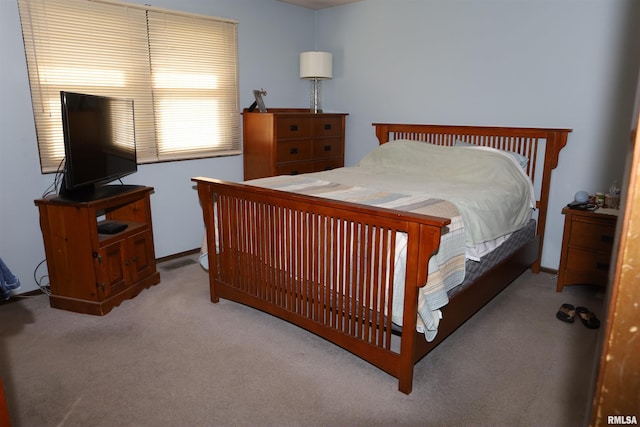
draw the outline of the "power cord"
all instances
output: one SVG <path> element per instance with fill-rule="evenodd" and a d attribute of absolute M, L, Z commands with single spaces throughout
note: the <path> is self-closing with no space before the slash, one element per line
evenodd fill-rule
<path fill-rule="evenodd" d="M 58 190 L 63 176 L 63 169 L 64 171 L 63 165 L 65 158 L 63 157 L 59 164 L 57 169 L 55 173 L 54 182 L 43 192 L 42 199 L 52 194 L 58 194 Z"/>
<path fill-rule="evenodd" d="M 34 278 L 35 282 L 42 292 L 46 294 L 48 296 L 51 294 L 50 289 L 50 285 L 48 281 L 46 285 L 42 283 L 44 279 L 49 277 L 49 275 L 47 274 L 41 275 L 39 279 L 37 276 L 37 272 L 40 267 L 45 263 L 46 259 L 44 259 L 38 264 L 34 270 Z"/>

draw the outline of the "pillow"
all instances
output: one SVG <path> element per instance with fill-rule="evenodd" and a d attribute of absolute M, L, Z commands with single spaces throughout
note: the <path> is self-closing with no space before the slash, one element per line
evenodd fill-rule
<path fill-rule="evenodd" d="M 421 171 L 431 158 L 432 150 L 440 148 L 439 146 L 418 141 L 403 139 L 397 139 L 380 145 L 366 155 L 359 163 L 360 166 L 395 168 L 406 171 L 413 170 Z"/>
<path fill-rule="evenodd" d="M 529 159 L 526 157 L 516 152 L 505 150 L 498 150 L 504 152 L 512 156 L 518 163 L 522 168 L 526 170 L 528 163 Z M 480 147 L 477 145 L 458 140 L 456 140 L 453 146 L 460 147 Z"/>

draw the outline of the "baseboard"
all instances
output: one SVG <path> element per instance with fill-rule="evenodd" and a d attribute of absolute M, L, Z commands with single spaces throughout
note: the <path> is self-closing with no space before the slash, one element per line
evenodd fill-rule
<path fill-rule="evenodd" d="M 44 294 L 45 293 L 39 290 L 31 290 L 33 291 L 28 291 L 17 295 L 13 295 L 7 300 L 0 301 L 0 306 L 7 304 L 12 303 L 24 298 L 28 298 Z"/>
<path fill-rule="evenodd" d="M 546 267 L 542 267 L 541 265 L 540 270 L 542 272 L 551 274 L 556 275 L 558 274 L 558 270 L 557 269 L 553 269 Z"/>
<path fill-rule="evenodd" d="M 159 258 L 156 259 L 156 263 L 159 263 L 168 261 L 199 253 L 200 252 L 200 248 L 196 248 L 194 249 L 185 251 L 174 254 Z"/>
<path fill-rule="evenodd" d="M 22 298 L 27 298 L 40 295 L 45 293 L 39 290 L 34 290 L 21 293 L 16 295 L 12 295 L 10 299 L 0 301 L 0 306 L 18 301 Z M 194 249 L 185 251 L 163 257 L 156 259 L 156 263 L 159 263 L 172 260 L 199 253 L 201 248 L 196 248 Z"/>
<path fill-rule="evenodd" d="M 196 254 L 200 252 L 200 248 L 196 248 L 194 249 L 185 251 L 177 253 L 156 259 L 156 262 L 159 263 L 169 261 L 191 255 Z M 0 301 L 0 306 L 17 301 L 21 298 L 26 298 L 36 296 L 42 294 L 43 292 L 38 290 L 34 290 L 12 296 L 9 300 Z M 541 267 L 540 270 L 542 272 L 557 275 L 559 270 L 545 267 Z"/>

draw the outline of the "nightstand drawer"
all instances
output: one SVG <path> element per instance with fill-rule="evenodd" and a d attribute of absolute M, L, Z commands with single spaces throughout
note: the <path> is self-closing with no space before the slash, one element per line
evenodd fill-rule
<path fill-rule="evenodd" d="M 339 138 L 325 138 L 327 139 L 313 140 L 313 159 L 325 159 L 338 157 L 342 157 L 342 140 Z"/>
<path fill-rule="evenodd" d="M 312 148 L 311 141 L 307 140 L 289 140 L 285 141 L 278 141 L 277 145 L 276 158 L 276 163 L 289 162 L 295 162 L 311 160 L 312 156 Z"/>
<path fill-rule="evenodd" d="M 276 124 L 276 136 L 278 139 L 299 138 L 311 137 L 311 118 L 291 117 L 278 117 Z"/>
<path fill-rule="evenodd" d="M 611 256 L 611 252 L 602 252 L 573 248 L 569 250 L 567 260 L 567 270 L 582 270 L 588 275 L 595 275 L 599 273 L 604 273 L 605 277 L 610 267 Z"/>
<path fill-rule="evenodd" d="M 602 285 L 606 285 L 607 281 L 611 258 L 611 253 L 606 253 L 577 249 L 572 249 L 568 251 L 566 270 L 566 279 L 568 283 Z"/>
<path fill-rule="evenodd" d="M 569 243 L 572 246 L 577 246 L 590 249 L 605 251 L 610 251 L 613 245 L 615 230 L 615 225 L 611 225 L 611 222 L 606 223 L 590 221 L 574 220 L 571 226 L 571 233 Z"/>
<path fill-rule="evenodd" d="M 342 123 L 342 117 L 318 117 L 313 119 L 313 135 L 317 137 L 320 136 L 341 136 L 343 132 Z"/>

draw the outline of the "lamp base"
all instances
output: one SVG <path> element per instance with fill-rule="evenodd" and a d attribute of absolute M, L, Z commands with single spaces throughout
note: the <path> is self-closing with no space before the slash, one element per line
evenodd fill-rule
<path fill-rule="evenodd" d="M 315 113 L 322 113 L 321 98 L 321 94 L 322 80 L 316 78 L 310 79 L 310 112 Z"/>

